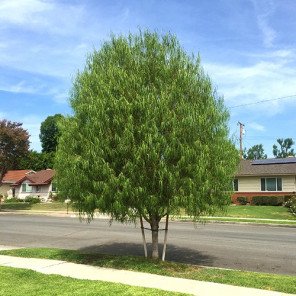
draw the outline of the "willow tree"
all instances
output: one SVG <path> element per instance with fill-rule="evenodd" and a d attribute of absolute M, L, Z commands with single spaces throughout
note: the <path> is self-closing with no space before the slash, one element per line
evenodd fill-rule
<path fill-rule="evenodd" d="M 230 182 L 236 167 L 238 154 L 233 144 L 229 139 L 227 126 L 229 115 L 223 104 L 223 99 L 217 95 L 208 76 L 204 72 L 200 64 L 200 59 L 187 54 L 181 47 L 176 38 L 169 34 L 163 36 L 146 31 L 135 35 L 113 37 L 98 50 L 88 56 L 84 70 L 78 74 L 74 82 L 70 100 L 74 115 L 64 119 L 60 125 L 61 134 L 56 159 L 56 167 L 60 192 L 71 199 L 77 209 L 91 220 L 95 210 L 110 214 L 112 218 L 121 221 L 136 221 L 137 218 L 144 219 L 149 223 L 152 233 L 152 258 L 158 258 L 158 238 L 159 224 L 162 218 L 183 209 L 195 219 L 201 214 L 213 213 L 215 209 L 224 207 L 229 201 Z"/>

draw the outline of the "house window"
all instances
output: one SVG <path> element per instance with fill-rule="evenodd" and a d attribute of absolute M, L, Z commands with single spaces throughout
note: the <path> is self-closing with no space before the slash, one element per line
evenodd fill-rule
<path fill-rule="evenodd" d="M 55 192 L 57 191 L 57 189 L 56 182 L 52 182 L 52 190 L 50 191 Z"/>
<path fill-rule="evenodd" d="M 32 191 L 32 186 L 28 185 L 27 183 L 23 183 L 22 186 L 22 192 L 31 193 Z"/>
<path fill-rule="evenodd" d="M 238 179 L 234 179 L 233 182 L 233 189 L 234 191 L 238 191 Z"/>
<path fill-rule="evenodd" d="M 282 178 L 261 178 L 261 191 L 282 191 Z"/>

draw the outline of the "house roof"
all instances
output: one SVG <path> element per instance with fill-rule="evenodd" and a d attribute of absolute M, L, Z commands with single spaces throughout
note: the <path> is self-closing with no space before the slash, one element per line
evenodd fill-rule
<path fill-rule="evenodd" d="M 44 185 L 49 184 L 54 176 L 55 172 L 54 170 L 50 169 L 45 169 L 47 170 L 42 170 L 35 173 L 36 174 L 31 174 L 26 177 L 26 179 L 30 181 L 29 185 Z"/>
<path fill-rule="evenodd" d="M 286 158 L 274 160 L 275 159 L 268 159 L 264 161 L 248 160 L 241 160 L 239 166 L 238 170 L 235 177 L 244 176 L 267 176 L 292 175 L 296 175 L 296 160 L 295 156 L 290 158 Z"/>
<path fill-rule="evenodd" d="M 7 171 L 2 180 L 2 183 L 12 184 L 17 182 L 21 180 L 27 176 L 29 172 L 30 173 L 34 171 L 31 170 L 9 170 L 11 171 Z"/>

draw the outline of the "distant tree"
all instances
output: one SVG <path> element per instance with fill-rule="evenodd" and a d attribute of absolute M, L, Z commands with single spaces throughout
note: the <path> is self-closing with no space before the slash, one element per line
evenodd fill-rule
<path fill-rule="evenodd" d="M 23 157 L 27 155 L 29 147 L 29 135 L 27 131 L 22 128 L 22 123 L 14 122 L 9 121 L 4 119 L 5 120 L 0 120 L 0 180 L 1 180 L 6 171 L 10 169 L 18 169 L 20 162 Z"/>
<path fill-rule="evenodd" d="M 279 145 L 279 148 L 276 144 L 274 145 L 273 146 L 273 153 L 276 158 L 284 158 L 290 156 L 295 156 L 295 153 L 293 148 L 291 147 L 296 143 L 291 139 L 293 138 L 289 138 L 283 139 L 284 138 L 280 138 L 276 140 Z"/>
<path fill-rule="evenodd" d="M 34 151 L 35 150 L 30 150 L 28 154 L 20 160 L 20 169 L 31 169 L 35 171 L 43 170 L 44 169 L 53 168 L 55 152 L 50 152 L 46 153 Z"/>
<path fill-rule="evenodd" d="M 258 144 L 253 146 L 247 150 L 245 148 L 244 153 L 244 159 L 254 160 L 255 159 L 266 159 L 267 157 L 268 156 L 264 153 L 264 149 L 262 144 Z"/>
<path fill-rule="evenodd" d="M 57 124 L 60 119 L 64 116 L 60 114 L 56 114 L 52 116 L 49 116 L 41 123 L 40 134 L 39 136 L 40 138 L 42 148 L 42 152 L 47 152 L 45 153 L 51 152 L 55 152 L 56 150 L 59 134 L 58 124 Z"/>
<path fill-rule="evenodd" d="M 189 215 L 196 219 L 202 214 L 213 213 L 215 209 L 222 208 L 230 202 L 230 184 L 237 166 L 238 154 L 235 147 L 228 137 L 228 124 L 229 113 L 213 88 L 209 77 L 205 75 L 198 59 L 191 57 L 184 52 L 175 37 L 167 35 L 161 37 L 155 33 L 145 32 L 138 35 L 130 35 L 126 37 L 112 37 L 111 41 L 103 44 L 102 48 L 89 56 L 85 70 L 76 76 L 70 101 L 74 116 L 61 121 L 61 133 L 56 158 L 56 166 L 59 190 L 62 195 L 70 197 L 80 214 L 86 214 L 91 220 L 95 210 L 110 214 L 112 218 L 121 221 L 134 221 L 138 218 L 145 220 L 149 223 L 152 235 L 152 258 L 158 258 L 158 237 L 160 220 L 182 209 Z"/>

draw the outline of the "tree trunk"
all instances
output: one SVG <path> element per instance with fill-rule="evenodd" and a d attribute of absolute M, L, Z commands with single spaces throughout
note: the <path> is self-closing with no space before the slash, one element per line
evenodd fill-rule
<path fill-rule="evenodd" d="M 165 232 L 164 242 L 163 249 L 162 257 L 162 261 L 165 261 L 166 248 L 167 244 L 168 227 L 168 222 L 169 216 L 167 213 L 166 217 Z"/>
<path fill-rule="evenodd" d="M 147 258 L 147 246 L 145 236 L 143 221 L 142 216 L 140 216 L 141 229 L 143 242 L 144 250 L 145 258 Z"/>
<path fill-rule="evenodd" d="M 154 218 L 152 218 L 151 221 L 150 226 L 151 224 L 152 238 L 152 259 L 157 259 L 159 258 L 158 243 L 158 237 L 159 225 L 159 221 L 158 221 Z"/>

